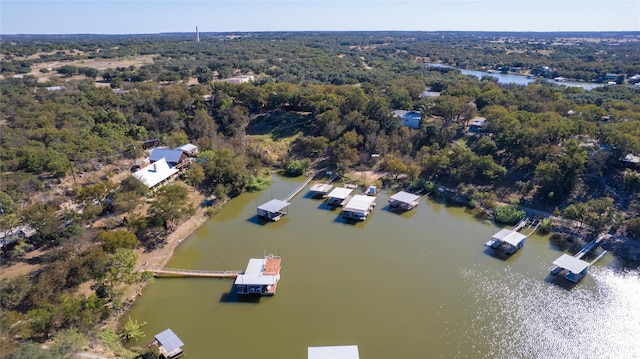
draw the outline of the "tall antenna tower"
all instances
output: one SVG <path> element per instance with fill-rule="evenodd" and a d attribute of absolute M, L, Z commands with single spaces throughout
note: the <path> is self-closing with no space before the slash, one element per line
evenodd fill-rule
<path fill-rule="evenodd" d="M 200 42 L 200 40 L 198 26 L 196 26 L 196 42 Z"/>

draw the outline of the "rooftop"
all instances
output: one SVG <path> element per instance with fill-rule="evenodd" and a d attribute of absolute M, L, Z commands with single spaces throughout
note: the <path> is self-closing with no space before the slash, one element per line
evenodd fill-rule
<path fill-rule="evenodd" d="M 499 240 L 507 243 L 513 246 L 517 246 L 517 244 L 527 237 L 526 236 L 516 231 L 509 229 L 503 229 L 498 232 L 491 237 L 494 239 Z"/>
<path fill-rule="evenodd" d="M 308 359 L 359 359 L 358 345 L 348 345 L 346 346 L 330 346 L 312 347 L 308 347 Z"/>
<path fill-rule="evenodd" d="M 278 257 L 269 256 L 265 258 L 251 258 L 244 273 L 245 274 L 238 275 L 235 281 L 235 284 L 262 285 L 268 285 L 275 284 L 279 280 L 280 262 L 280 258 Z"/>
<path fill-rule="evenodd" d="M 290 205 L 290 203 L 288 202 L 276 199 L 272 199 L 258 207 L 259 210 L 263 210 L 267 212 L 274 213 L 278 212 Z"/>
<path fill-rule="evenodd" d="M 190 143 L 187 144 L 185 144 L 176 148 L 176 150 L 181 150 L 187 152 L 193 151 L 194 150 L 198 147 Z"/>
<path fill-rule="evenodd" d="M 327 196 L 332 198 L 345 199 L 349 196 L 353 189 L 349 188 L 340 187 L 333 189 Z"/>
<path fill-rule="evenodd" d="M 343 207 L 343 211 L 360 212 L 364 211 L 368 211 L 375 200 L 375 197 L 368 196 L 364 195 L 354 195 L 348 203 Z"/>
<path fill-rule="evenodd" d="M 151 153 L 149 157 L 152 162 L 158 161 L 163 158 L 168 162 L 172 163 L 176 163 L 180 162 L 181 156 L 183 155 L 183 151 L 179 149 L 159 148 L 154 148 Z"/>
<path fill-rule="evenodd" d="M 330 184 L 316 183 L 311 186 L 310 190 L 315 192 L 319 192 L 326 193 L 330 191 L 333 187 L 334 186 Z"/>
<path fill-rule="evenodd" d="M 397 201 L 405 203 L 411 203 L 419 199 L 420 197 L 416 195 L 408 193 L 404 191 L 402 191 L 395 194 L 390 197 L 390 200 L 395 201 Z"/>
<path fill-rule="evenodd" d="M 582 260 L 566 254 L 564 254 L 552 263 L 557 266 L 565 269 L 575 274 L 581 273 L 585 269 L 589 266 L 589 263 Z"/>
<path fill-rule="evenodd" d="M 155 338 L 161 346 L 165 348 L 167 352 L 172 352 L 177 349 L 183 346 L 184 344 L 171 329 L 168 329 L 156 335 Z"/>
<path fill-rule="evenodd" d="M 152 188 L 158 184 L 165 180 L 174 174 L 178 173 L 178 169 L 169 166 L 166 160 L 163 158 L 135 172 L 133 176 L 148 187 L 148 188 Z"/>

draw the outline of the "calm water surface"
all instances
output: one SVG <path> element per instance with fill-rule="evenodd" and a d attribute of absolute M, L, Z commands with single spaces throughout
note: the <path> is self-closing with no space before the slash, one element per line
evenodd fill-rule
<path fill-rule="evenodd" d="M 511 74 L 506 74 L 464 69 L 459 69 L 463 75 L 475 76 L 479 79 L 486 77 L 492 77 L 497 79 L 497 83 L 502 84 L 513 84 L 525 86 L 536 81 L 536 78 L 528 78 L 527 76 Z M 604 84 L 567 81 L 558 82 L 551 79 L 545 79 L 545 81 L 558 85 L 574 87 L 582 87 L 585 91 L 604 86 Z M 428 64 L 428 66 L 434 67 L 457 68 L 442 64 Z"/>
<path fill-rule="evenodd" d="M 282 255 L 281 278 L 276 296 L 243 302 L 234 292 L 232 279 L 178 278 L 156 279 L 144 292 L 132 310 L 131 317 L 146 324 L 143 328 L 148 336 L 135 345 L 143 345 L 164 329 L 171 328 L 185 343 L 184 349 L 187 358 L 306 358 L 308 346 L 358 344 L 361 358 L 640 358 L 640 275 L 635 271 L 620 269 L 609 254 L 590 270 L 590 274 L 574 287 L 556 285 L 547 277 L 551 262 L 562 254 L 546 237 L 535 236 L 528 238 L 524 248 L 507 260 L 493 257 L 483 245 L 498 228 L 474 218 L 463 209 L 449 207 L 426 198 L 411 212 L 399 216 L 385 209 L 389 193 L 382 192 L 373 214 L 363 223 L 345 224 L 336 212 L 324 207 L 323 202 L 309 198 L 306 190 L 293 199 L 287 216 L 275 223 L 258 224 L 255 217 L 256 207 L 272 198 L 283 198 L 302 181 L 275 177 L 274 186 L 258 194 L 244 194 L 234 199 L 218 214 L 178 247 L 167 267 L 217 270 L 244 269 L 249 259 L 273 253 Z"/>

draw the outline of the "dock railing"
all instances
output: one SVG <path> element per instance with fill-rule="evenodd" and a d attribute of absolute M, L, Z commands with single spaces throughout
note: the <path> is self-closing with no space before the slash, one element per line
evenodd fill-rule
<path fill-rule="evenodd" d="M 220 271 L 196 270 L 187 269 L 165 268 L 147 268 L 141 270 L 145 271 L 152 272 L 155 277 L 197 277 L 220 278 L 236 278 L 238 275 L 243 274 L 244 271 L 240 270 Z"/>

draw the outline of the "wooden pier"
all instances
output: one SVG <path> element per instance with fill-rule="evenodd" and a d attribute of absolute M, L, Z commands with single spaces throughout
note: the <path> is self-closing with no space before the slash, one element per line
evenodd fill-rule
<path fill-rule="evenodd" d="M 566 279 L 576 282 L 586 275 L 588 268 L 604 256 L 607 252 L 606 250 L 602 251 L 598 256 L 590 262 L 586 262 L 580 259 L 593 250 L 595 250 L 603 241 L 607 239 L 607 235 L 601 235 L 595 240 L 589 243 L 573 256 L 576 260 L 571 260 L 581 265 L 579 273 L 577 270 L 570 271 L 566 266 L 556 264 L 559 262 L 568 262 L 571 257 L 565 254 L 553 263 L 554 265 L 549 272 L 553 275 L 559 274 L 563 270 L 567 271 Z M 570 257 L 566 258 L 562 261 L 562 257 Z"/>
<path fill-rule="evenodd" d="M 297 188 L 287 196 L 281 199 L 283 201 L 288 202 L 292 199 L 304 189 L 313 179 L 319 172 L 315 172 L 315 173 L 311 175 Z"/>
<path fill-rule="evenodd" d="M 142 270 L 147 271 L 154 273 L 154 277 L 196 277 L 219 278 L 235 278 L 239 275 L 245 272 L 241 270 L 221 271 L 193 270 L 186 269 L 164 268 L 148 268 Z"/>

